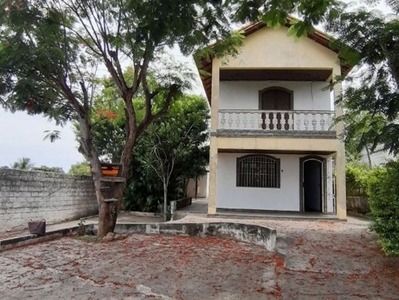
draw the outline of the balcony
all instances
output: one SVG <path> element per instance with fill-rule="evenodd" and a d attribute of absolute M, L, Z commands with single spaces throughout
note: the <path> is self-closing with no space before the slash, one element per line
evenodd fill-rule
<path fill-rule="evenodd" d="M 308 137 L 321 137 L 336 138 L 336 134 L 334 121 L 335 113 L 332 111 L 276 111 L 246 110 L 220 109 L 218 115 L 218 124 L 217 135 L 271 135 L 276 136 L 281 135 L 285 136 Z"/>

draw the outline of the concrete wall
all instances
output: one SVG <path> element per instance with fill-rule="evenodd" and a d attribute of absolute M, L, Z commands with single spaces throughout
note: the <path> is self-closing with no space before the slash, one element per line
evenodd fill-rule
<path fill-rule="evenodd" d="M 205 175 L 198 178 L 197 185 L 197 198 L 206 198 L 208 195 L 208 173 L 205 174 Z M 195 179 L 190 179 L 187 186 L 187 197 L 195 198 L 195 189 L 196 185 L 195 183 Z"/>
<path fill-rule="evenodd" d="M 5 169 L 0 169 L 0 231 L 26 228 L 29 220 L 45 219 L 49 223 L 54 223 L 69 219 L 74 219 L 94 214 L 97 214 L 97 204 L 93 182 L 91 177 L 83 176 L 73 176 L 62 174 L 39 172 L 33 172 Z"/>
<path fill-rule="evenodd" d="M 347 196 L 347 211 L 350 212 L 357 214 L 361 214 L 364 215 L 370 212 L 370 210 L 368 202 L 368 198 L 364 196 Z"/>
<path fill-rule="evenodd" d="M 259 91 L 269 87 L 283 87 L 292 91 L 293 91 L 293 110 L 333 110 L 332 102 L 330 98 L 330 93 L 329 89 L 325 90 L 328 84 L 327 82 L 279 82 L 275 81 L 271 82 L 267 81 L 221 81 L 220 84 L 219 105 L 219 109 L 246 109 L 259 110 Z"/>

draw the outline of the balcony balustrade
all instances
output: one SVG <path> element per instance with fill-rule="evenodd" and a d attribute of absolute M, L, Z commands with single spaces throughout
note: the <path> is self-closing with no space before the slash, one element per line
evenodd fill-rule
<path fill-rule="evenodd" d="M 335 133 L 335 128 L 334 123 L 335 113 L 332 111 L 273 111 L 251 110 L 243 110 L 221 109 L 218 115 L 218 130 L 252 131 L 267 132 L 285 132 L 288 134 L 295 132 L 320 133 Z"/>

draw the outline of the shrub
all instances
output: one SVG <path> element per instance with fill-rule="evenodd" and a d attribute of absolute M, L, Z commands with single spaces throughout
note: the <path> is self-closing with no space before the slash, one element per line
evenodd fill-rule
<path fill-rule="evenodd" d="M 370 210 L 371 210 L 370 216 L 372 220 L 372 227 L 379 236 L 379 242 L 384 252 L 390 256 L 399 256 L 399 161 L 388 163 L 385 169 L 380 168 L 375 170 L 369 180 L 369 185 L 368 189 Z"/>
<path fill-rule="evenodd" d="M 347 196 L 364 196 L 366 195 L 368 183 L 369 175 L 371 171 L 367 167 L 363 166 L 355 166 L 351 165 L 346 167 L 346 190 Z"/>

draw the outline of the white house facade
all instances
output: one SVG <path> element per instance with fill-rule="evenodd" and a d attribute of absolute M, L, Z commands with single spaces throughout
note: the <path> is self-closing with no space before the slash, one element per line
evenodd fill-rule
<path fill-rule="evenodd" d="M 276 30 L 267 28 L 261 22 L 244 27 L 246 37 L 237 57 L 214 58 L 208 62 L 203 62 L 199 67 L 211 75 L 202 79 L 211 107 L 211 128 L 208 215 L 228 210 L 259 211 L 276 211 L 306 213 L 314 212 L 335 215 L 342 220 L 346 218 L 345 162 L 344 145 L 342 141 L 338 138 L 344 127 L 341 123 L 335 124 L 334 119 L 343 112 L 333 104 L 341 89 L 340 85 L 328 88 L 333 77 L 349 70 L 349 66 L 341 66 L 337 53 L 329 48 L 328 40 L 321 32 L 316 32 L 309 36 L 298 41 L 287 35 L 287 26 Z"/>

